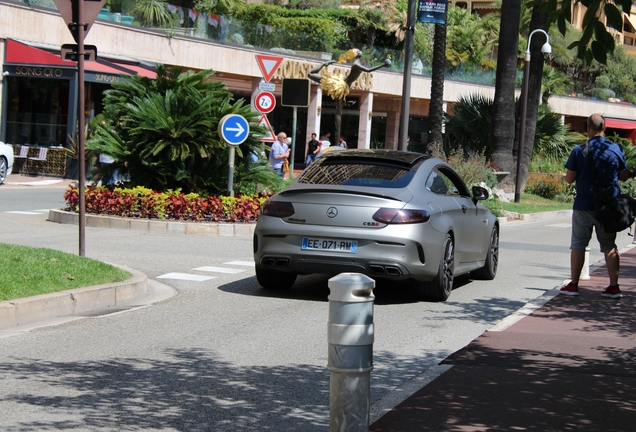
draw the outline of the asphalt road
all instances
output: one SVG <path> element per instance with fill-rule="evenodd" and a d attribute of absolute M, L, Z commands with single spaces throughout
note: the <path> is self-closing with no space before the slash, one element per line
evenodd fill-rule
<path fill-rule="evenodd" d="M 295 288 L 286 292 L 265 292 L 258 287 L 251 265 L 251 238 L 160 234 L 129 230 L 86 228 L 86 256 L 138 269 L 154 279 L 173 273 L 214 278 L 205 280 L 156 279 L 177 289 L 180 295 L 149 307 L 47 327 L 0 340 L 0 431 L 72 430 L 77 431 L 143 430 L 148 431 L 324 431 L 328 429 L 329 377 L 327 361 L 328 278 L 315 276 L 300 277 Z M 395 403 L 428 375 L 441 372 L 438 362 L 540 295 L 560 284 L 569 274 L 569 217 L 545 222 L 507 224 L 502 227 L 499 276 L 491 282 L 459 278 L 449 300 L 443 303 L 420 303 L 404 286 L 381 285 L 376 289 L 374 363 L 371 400 L 373 416 Z M 47 222 L 45 208 L 60 208 L 62 188 L 0 189 L 0 216 L 1 242 L 51 248 L 71 253 L 78 252 L 78 227 Z M 628 246 L 633 239 L 622 232 L 618 246 Z M 603 258 L 593 243 L 590 262 Z"/>

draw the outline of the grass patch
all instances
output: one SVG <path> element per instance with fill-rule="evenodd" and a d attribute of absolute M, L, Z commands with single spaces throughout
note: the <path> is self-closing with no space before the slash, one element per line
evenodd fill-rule
<path fill-rule="evenodd" d="M 131 277 L 130 273 L 113 266 L 88 258 L 44 248 L 36 248 L 0 243 L 0 301 L 4 301 L 14 299 L 107 283 L 123 281 Z"/>
<path fill-rule="evenodd" d="M 516 203 L 512 202 L 508 203 L 500 203 L 503 210 L 524 214 L 564 210 L 571 210 L 573 204 L 570 202 L 562 202 L 548 199 L 532 194 L 526 193 L 520 195 L 520 202 Z"/>

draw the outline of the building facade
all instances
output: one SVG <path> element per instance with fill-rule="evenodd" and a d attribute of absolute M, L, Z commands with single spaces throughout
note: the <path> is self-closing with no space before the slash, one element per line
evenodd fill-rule
<path fill-rule="evenodd" d="M 56 10 L 9 0 L 0 0 L 0 63 L 2 67 L 0 91 L 0 139 L 10 144 L 25 144 L 54 147 L 67 145 L 70 137 L 74 136 L 77 116 L 83 114 L 87 120 L 100 111 L 101 92 L 120 78 L 120 74 L 153 76 L 151 64 L 180 65 L 189 69 L 214 69 L 218 80 L 223 81 L 236 98 L 253 100 L 264 78 L 255 55 L 262 54 L 282 57 L 283 61 L 270 81 L 278 105 L 268 116 L 274 134 L 284 130 L 291 137 L 293 108 L 280 106 L 281 84 L 283 78 L 306 78 L 308 71 L 326 60 L 322 53 L 262 51 L 248 46 L 199 38 L 190 34 L 143 28 L 110 20 L 97 19 L 86 38 L 86 44 L 96 45 L 99 59 L 86 65 L 86 112 L 77 114 L 77 79 L 74 63 L 62 61 L 59 56 L 59 46 L 74 41 L 64 21 Z M 402 95 L 403 75 L 400 71 L 381 69 L 369 74 L 363 74 L 352 87 L 342 111 L 342 130 L 349 147 L 366 148 L 374 147 L 397 148 Z M 603 112 L 607 118 L 622 120 L 617 126 L 633 133 L 636 129 L 636 106 L 566 97 L 551 96 L 550 105 L 575 130 L 584 130 L 584 121 L 591 112 Z M 296 164 L 302 164 L 305 145 L 313 132 L 322 135 L 330 131 L 334 136 L 336 105 L 316 84 L 311 83 L 309 107 L 297 109 L 298 122 L 294 142 L 296 149 Z M 409 135 L 412 141 L 426 142 L 426 120 L 429 109 L 431 78 L 413 73 L 411 82 Z M 444 87 L 445 110 L 452 112 L 453 104 L 462 97 L 479 94 L 490 98 L 494 97 L 494 86 L 447 80 Z M 328 70 L 347 73 L 348 65 L 331 65 Z"/>

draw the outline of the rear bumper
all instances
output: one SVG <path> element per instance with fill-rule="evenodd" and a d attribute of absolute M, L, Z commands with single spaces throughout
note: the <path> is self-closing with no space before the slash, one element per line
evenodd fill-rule
<path fill-rule="evenodd" d="M 440 259 L 439 245 L 442 240 L 435 230 L 412 226 L 410 231 L 403 226 L 386 227 L 381 231 L 334 227 L 327 236 L 320 230 L 313 230 L 309 226 L 284 223 L 284 231 L 275 223 L 269 224 L 259 220 L 254 237 L 254 259 L 257 266 L 297 274 L 326 274 L 330 275 L 346 272 L 355 272 L 365 274 L 371 277 L 397 280 L 404 279 L 415 279 L 425 281 L 433 279 L 438 271 Z M 301 250 L 302 237 L 327 237 L 342 241 L 358 240 L 358 248 L 356 253 Z M 427 241 L 416 241 L 423 238 Z"/>
<path fill-rule="evenodd" d="M 335 260 L 331 257 L 303 257 L 275 254 L 264 254 L 256 263 L 261 267 L 299 274 L 326 274 L 333 275 L 341 273 L 350 272 L 366 274 L 371 277 L 377 277 L 391 279 L 404 279 L 413 277 L 406 266 L 401 263 L 392 261 L 382 261 L 378 260 L 369 262 L 353 260 Z"/>

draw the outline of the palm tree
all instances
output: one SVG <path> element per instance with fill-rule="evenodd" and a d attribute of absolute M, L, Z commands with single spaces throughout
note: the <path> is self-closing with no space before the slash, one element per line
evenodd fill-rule
<path fill-rule="evenodd" d="M 434 48 L 432 68 L 431 89 L 431 97 L 429 109 L 429 142 L 428 149 L 435 154 L 441 154 L 443 146 L 442 125 L 444 112 L 443 111 L 444 74 L 446 62 L 446 24 L 435 24 Z"/>
<path fill-rule="evenodd" d="M 543 70 L 541 96 L 542 104 L 547 104 L 551 94 L 563 95 L 570 81 L 564 73 L 557 69 L 548 65 L 546 65 Z"/>
<path fill-rule="evenodd" d="M 105 123 L 99 125 L 94 137 L 86 143 L 89 149 L 112 156 L 115 160 L 115 167 L 126 167 L 131 173 L 131 183 L 159 190 L 182 189 L 187 192 L 203 189 L 216 192 L 225 190 L 227 183 L 228 151 L 218 132 L 218 125 L 221 118 L 228 114 L 238 114 L 255 123 L 258 115 L 241 101 L 232 102 L 232 97 L 221 82 L 211 80 L 212 70 L 183 72 L 178 66 L 168 72 L 163 65 L 157 69 L 157 81 L 141 77 L 128 77 L 106 92 L 104 113 Z M 260 141 L 251 133 L 247 140 L 237 148 L 238 163 L 251 152 L 260 153 Z"/>
<path fill-rule="evenodd" d="M 455 106 L 453 114 L 448 120 L 446 124 L 446 139 L 448 143 L 445 150 L 447 154 L 460 147 L 465 153 L 477 152 L 486 155 L 490 154 L 489 143 L 489 135 L 492 123 L 491 118 L 491 113 L 493 110 L 493 100 L 482 95 L 475 94 L 468 97 L 461 97 Z"/>
<path fill-rule="evenodd" d="M 517 66 L 519 27 L 521 12 L 521 0 L 503 0 L 500 21 L 499 44 L 495 89 L 490 134 L 490 146 L 486 155 L 500 171 L 514 172 L 513 148 L 515 139 L 515 81 Z"/>
<path fill-rule="evenodd" d="M 460 99 L 454 109 L 454 114 L 446 123 L 446 137 L 449 142 L 447 147 L 450 153 L 460 148 L 466 153 L 476 153 L 488 155 L 489 132 L 495 120 L 491 115 L 494 105 L 493 100 L 476 94 L 469 97 Z M 539 106 L 535 138 L 533 142 L 534 155 L 553 161 L 558 161 L 569 154 L 573 146 L 573 142 L 580 143 L 580 139 L 577 134 L 568 134 L 569 126 L 561 124 L 561 117 L 553 112 L 548 105 L 544 104 Z M 511 112 L 516 111 L 513 105 Z"/>
<path fill-rule="evenodd" d="M 529 164 L 532 158 L 534 146 L 538 114 L 538 110 L 541 100 L 541 84 L 545 59 L 543 54 L 540 49 L 546 41 L 542 34 L 537 34 L 536 37 L 532 38 L 530 46 L 531 60 L 528 78 L 528 89 L 526 117 L 525 142 L 523 155 L 516 155 L 521 158 L 521 185 L 519 185 L 519 190 L 524 190 L 527 181 Z M 529 33 L 536 29 L 542 28 L 546 28 L 548 18 L 548 14 L 542 11 L 542 7 L 534 6 L 530 24 Z"/>
<path fill-rule="evenodd" d="M 135 6 L 131 11 L 134 17 L 144 26 L 172 27 L 175 22 L 175 19 L 168 9 L 168 0 L 137 0 Z"/>

